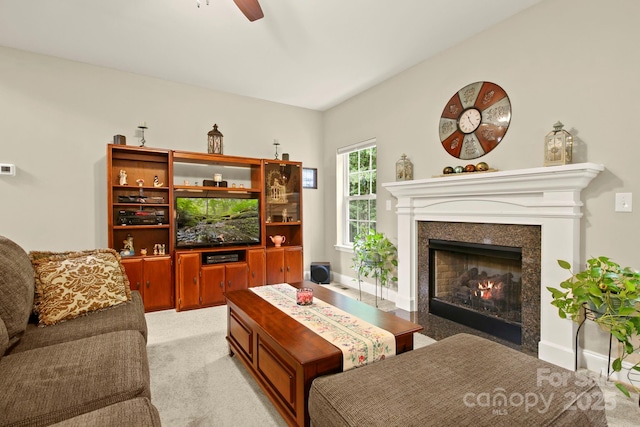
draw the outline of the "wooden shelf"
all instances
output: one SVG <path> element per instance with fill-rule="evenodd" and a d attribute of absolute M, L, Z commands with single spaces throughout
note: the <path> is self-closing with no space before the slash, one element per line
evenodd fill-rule
<path fill-rule="evenodd" d="M 206 192 L 213 191 L 211 192 L 229 193 L 240 194 L 247 193 L 245 194 L 254 193 L 261 193 L 261 189 L 252 188 L 224 187 L 196 186 L 174 185 L 174 191 L 199 192 Z"/>
<path fill-rule="evenodd" d="M 183 163 L 204 164 L 228 166 L 236 166 L 240 167 L 255 166 L 261 166 L 262 160 L 260 159 L 236 156 L 220 155 L 215 154 L 199 153 L 179 151 L 173 151 L 173 161 L 176 163 Z"/>
<path fill-rule="evenodd" d="M 138 190 L 169 190 L 169 187 L 165 186 L 159 187 L 149 186 L 127 185 L 113 185 L 114 190 L 115 189 L 119 189 Z"/>
<path fill-rule="evenodd" d="M 166 229 L 170 228 L 170 224 L 159 224 L 155 225 L 114 225 L 113 228 L 115 230 L 138 229 L 136 230 L 149 229 Z"/>
<path fill-rule="evenodd" d="M 146 203 L 136 203 L 132 202 L 130 203 L 114 203 L 113 206 L 116 207 L 123 207 L 127 206 L 140 207 L 168 207 L 171 205 L 164 203 L 166 204 Z"/>

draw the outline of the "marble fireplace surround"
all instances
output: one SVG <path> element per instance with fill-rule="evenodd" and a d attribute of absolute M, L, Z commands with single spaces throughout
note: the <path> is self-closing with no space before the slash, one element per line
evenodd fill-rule
<path fill-rule="evenodd" d="M 580 192 L 604 169 L 603 165 L 591 163 L 577 164 L 506 171 L 475 173 L 381 184 L 398 200 L 396 208 L 398 219 L 398 288 L 396 304 L 400 309 L 417 312 L 419 287 L 418 268 L 418 231 L 420 222 L 474 223 L 535 225 L 540 226 L 540 312 L 538 352 L 539 358 L 569 369 L 574 369 L 575 335 L 576 326 L 571 321 L 559 318 L 557 311 L 550 303 L 551 297 L 545 286 L 555 286 L 566 278 L 566 272 L 556 265 L 559 258 L 579 264 L 580 236 L 580 221 L 583 215 Z"/>

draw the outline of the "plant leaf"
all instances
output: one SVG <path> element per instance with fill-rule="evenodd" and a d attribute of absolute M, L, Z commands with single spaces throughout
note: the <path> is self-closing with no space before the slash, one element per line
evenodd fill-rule
<path fill-rule="evenodd" d="M 569 262 L 562 260 L 557 260 L 558 263 L 560 267 L 566 270 L 570 270 L 571 269 L 571 265 Z"/>
<path fill-rule="evenodd" d="M 612 365 L 612 369 L 617 372 L 620 372 L 622 367 L 622 362 L 621 358 L 617 358 L 613 361 Z"/>
<path fill-rule="evenodd" d="M 563 292 L 557 289 L 549 287 L 546 288 L 551 292 L 554 299 L 559 298 L 565 297 L 568 293 L 569 292 Z"/>
<path fill-rule="evenodd" d="M 624 394 L 629 398 L 630 398 L 630 393 L 624 385 L 620 383 L 616 383 L 616 387 Z"/>
<path fill-rule="evenodd" d="M 619 315 L 622 316 L 628 316 L 632 314 L 636 311 L 634 307 L 621 307 L 618 312 Z"/>

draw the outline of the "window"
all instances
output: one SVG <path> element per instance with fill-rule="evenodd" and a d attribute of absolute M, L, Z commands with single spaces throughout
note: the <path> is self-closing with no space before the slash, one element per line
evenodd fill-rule
<path fill-rule="evenodd" d="M 338 189 L 338 193 L 341 197 L 342 201 L 338 223 L 338 229 L 340 230 L 339 245 L 351 246 L 356 236 L 369 229 L 376 229 L 377 154 L 375 140 L 370 140 L 360 144 L 338 150 L 338 177 L 342 177 L 337 183 L 343 187 Z"/>

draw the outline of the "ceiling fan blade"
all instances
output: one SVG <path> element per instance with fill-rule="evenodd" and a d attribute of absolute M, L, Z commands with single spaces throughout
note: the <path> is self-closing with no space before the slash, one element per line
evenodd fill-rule
<path fill-rule="evenodd" d="M 259 19 L 263 18 L 264 16 L 263 12 L 258 1 L 259 0 L 234 0 L 234 2 L 246 17 L 252 22 Z"/>

